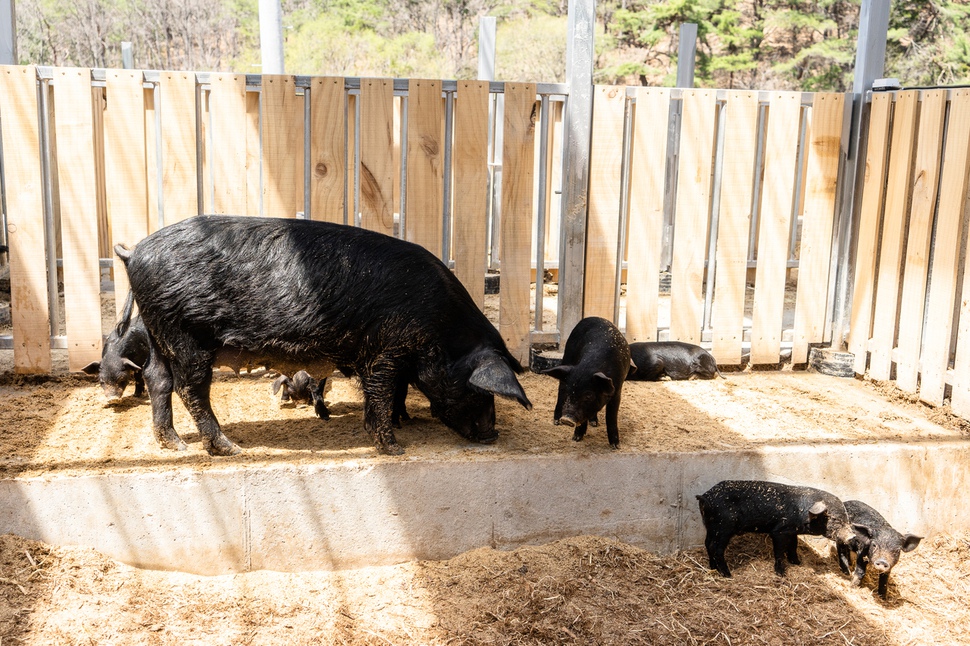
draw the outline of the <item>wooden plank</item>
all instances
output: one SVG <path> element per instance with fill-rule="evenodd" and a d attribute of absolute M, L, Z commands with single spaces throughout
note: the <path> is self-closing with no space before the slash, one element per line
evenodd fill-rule
<path fill-rule="evenodd" d="M 794 190 L 801 109 L 801 94 L 796 92 L 771 92 L 768 114 L 765 150 L 764 189 L 759 221 L 755 294 L 752 317 L 751 348 L 751 364 L 777 364 L 780 360 L 781 336 L 782 332 L 792 210 L 795 197 Z"/>
<path fill-rule="evenodd" d="M 389 79 L 361 79 L 360 100 L 360 165 L 359 172 L 361 227 L 393 235 L 394 228 L 393 215 L 395 211 L 393 201 L 394 172 L 393 153 L 394 149 L 393 126 L 393 81 Z M 413 115 L 409 108 L 409 119 Z"/>
<path fill-rule="evenodd" d="M 918 387 L 919 357 L 921 346 L 931 238 L 936 204 L 942 146 L 943 125 L 946 107 L 946 90 L 930 90 L 924 92 L 920 114 L 917 151 L 914 170 L 907 243 L 906 247 L 901 302 L 905 304 L 900 313 L 896 377 L 897 385 L 904 391 L 914 393 Z"/>
<path fill-rule="evenodd" d="M 620 86 L 594 86 L 593 117 L 590 157 L 589 210 L 587 220 L 586 255 L 583 317 L 597 316 L 613 321 L 615 306 L 615 284 L 617 267 L 620 260 L 617 256 L 619 238 L 621 171 L 623 140 L 623 120 L 625 101 L 625 88 Z"/>
<path fill-rule="evenodd" d="M 94 146 L 95 150 L 94 157 L 95 172 L 97 187 L 98 230 L 98 241 L 99 257 L 104 258 L 109 258 L 113 256 L 111 245 L 110 219 L 107 212 L 106 175 L 104 146 L 105 142 L 104 131 L 104 116 L 106 108 L 105 87 L 92 87 Z"/>
<path fill-rule="evenodd" d="M 165 223 L 170 224 L 199 213 L 198 200 L 198 173 L 196 127 L 196 83 L 195 74 L 191 72 L 162 72 L 160 76 L 161 100 L 161 120 L 163 147 L 162 187 Z"/>
<path fill-rule="evenodd" d="M 671 316 L 670 339 L 693 343 L 700 343 L 703 309 L 702 290 L 711 194 L 716 107 L 716 93 L 711 89 L 684 90 L 676 208 L 674 226 L 673 255 L 671 265 Z"/>
<path fill-rule="evenodd" d="M 90 161 L 94 155 L 94 108 L 92 102 L 90 69 L 54 68 L 54 103 L 62 108 L 55 111 L 54 129 L 58 145 L 57 162 L 60 192 L 66 329 L 68 344 L 68 362 L 70 371 L 78 371 L 88 364 L 101 358 L 102 334 L 98 232 L 97 184 L 94 165 Z"/>
<path fill-rule="evenodd" d="M 305 212 L 304 193 L 304 133 L 305 117 L 303 97 L 296 94 L 294 77 L 287 75 L 263 75 L 262 80 L 261 100 L 262 120 L 262 168 L 263 214 L 272 217 L 295 217 L 297 212 Z"/>
<path fill-rule="evenodd" d="M 489 86 L 488 81 L 459 81 L 455 104 L 454 149 L 453 155 L 454 173 L 454 248 L 455 274 L 466 288 L 479 308 L 484 310 L 484 285 L 487 257 L 488 118 Z"/>
<path fill-rule="evenodd" d="M 338 223 L 344 223 L 346 184 L 346 140 L 347 142 L 344 79 L 334 77 L 315 77 L 311 79 L 310 94 L 311 163 L 310 182 L 310 215 L 312 219 Z"/>
<path fill-rule="evenodd" d="M 626 336 L 630 342 L 656 341 L 658 337 L 658 317 L 661 255 L 662 251 L 665 166 L 663 162 L 667 155 L 670 90 L 666 88 L 636 88 L 630 175 L 630 206 L 628 234 L 629 246 L 636 251 L 629 255 L 627 281 Z"/>
<path fill-rule="evenodd" d="M 531 328 L 530 303 L 531 244 L 533 211 L 533 177 L 535 138 L 535 125 L 538 115 L 535 83 L 505 83 L 504 128 L 500 255 L 502 282 L 500 294 L 500 331 L 511 353 L 524 365 L 528 365 L 530 349 L 529 337 Z"/>
<path fill-rule="evenodd" d="M 413 79 L 409 81 L 408 104 L 407 153 L 406 210 L 406 239 L 424 247 L 440 258 L 442 254 L 444 163 L 444 112 L 440 81 Z"/>
<path fill-rule="evenodd" d="M 876 292 L 873 336 L 870 345 L 870 377 L 877 380 L 888 380 L 890 375 L 898 312 L 899 276 L 911 183 L 916 124 L 918 90 L 898 92 L 894 113 L 885 209 Z"/>
<path fill-rule="evenodd" d="M 804 202 L 795 311 L 792 364 L 803 364 L 808 362 L 809 343 L 823 342 L 832 245 L 832 238 L 843 125 L 845 95 L 841 93 L 817 93 L 814 98 L 811 119 L 811 133 L 807 152 Z"/>
<path fill-rule="evenodd" d="M 715 256 L 716 276 L 711 318 L 713 333 L 712 353 L 719 364 L 740 365 L 742 358 L 742 350 L 748 250 L 750 233 L 756 152 L 759 104 L 757 91 L 729 91 L 727 97 L 724 115 L 724 148 L 731 154 L 725 154 L 723 160 L 718 227 Z"/>
<path fill-rule="evenodd" d="M 258 216 L 263 214 L 263 197 L 261 183 L 262 169 L 260 125 L 262 120 L 261 99 L 262 89 L 259 93 L 251 92 L 246 92 L 246 128 L 245 132 L 246 146 L 246 214 Z"/>
<path fill-rule="evenodd" d="M 147 180 L 145 110 L 142 72 L 129 70 L 106 70 L 106 90 L 107 106 L 104 119 L 105 157 L 108 214 L 111 222 L 112 244 L 122 243 L 132 247 L 148 234 L 148 184 Z M 129 287 L 128 279 L 123 264 L 113 253 L 114 263 L 114 278 L 116 314 L 121 314 Z"/>
<path fill-rule="evenodd" d="M 145 148 L 147 203 L 147 213 L 146 220 L 149 234 L 159 228 L 159 186 L 160 170 L 158 164 L 158 156 L 159 150 L 157 134 L 159 129 L 156 119 L 156 105 L 154 89 L 143 88 L 144 121 L 145 127 Z"/>
<path fill-rule="evenodd" d="M 49 373 L 52 366 L 50 347 L 50 311 L 48 299 L 44 223 L 43 188 L 41 170 L 38 111 L 37 76 L 35 67 L 0 66 L 0 138 L 3 144 L 9 255 L 14 368 L 17 373 Z"/>
<path fill-rule="evenodd" d="M 871 104 L 865 173 L 862 186 L 862 198 L 852 296 L 848 349 L 854 356 L 855 373 L 864 374 L 867 366 L 869 341 L 871 337 L 879 231 L 883 206 L 886 174 L 888 159 L 890 112 L 893 97 L 887 93 L 874 93 Z"/>
<path fill-rule="evenodd" d="M 208 98 L 209 112 L 209 123 L 212 144 L 208 154 L 212 170 L 213 203 L 212 213 L 243 215 L 247 213 L 248 190 L 247 155 L 247 130 L 248 126 L 246 80 L 245 74 L 211 73 L 210 78 L 210 90 Z"/>
<path fill-rule="evenodd" d="M 938 407 L 943 404 L 946 373 L 949 364 L 953 327 L 953 316 L 960 259 L 960 245 L 963 235 L 963 215 L 968 193 L 968 175 L 970 164 L 967 143 L 970 139 L 970 89 L 952 89 L 942 172 L 931 275 L 926 328 L 921 358 L 920 400 Z M 955 409 L 970 401 L 970 381 L 966 378 L 969 371 L 955 366 L 951 400 Z"/>

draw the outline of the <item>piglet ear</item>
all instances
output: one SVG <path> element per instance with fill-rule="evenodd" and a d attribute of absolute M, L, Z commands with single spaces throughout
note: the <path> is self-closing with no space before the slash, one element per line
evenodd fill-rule
<path fill-rule="evenodd" d="M 539 374 L 547 375 L 560 380 L 568 376 L 572 369 L 572 366 L 560 364 L 560 365 L 544 370 L 540 371 Z"/>
<path fill-rule="evenodd" d="M 869 526 L 857 523 L 853 523 L 852 528 L 861 543 L 866 544 L 871 540 L 873 532 Z"/>
<path fill-rule="evenodd" d="M 82 368 L 83 372 L 90 375 L 95 375 L 99 373 L 100 369 L 100 361 L 96 361 L 90 363 Z"/>
<path fill-rule="evenodd" d="M 913 551 L 919 544 L 923 537 L 916 536 L 911 534 L 907 534 L 903 536 L 903 541 L 902 552 L 908 552 Z"/>
<path fill-rule="evenodd" d="M 637 367 L 635 363 L 634 363 L 631 358 L 629 369 L 628 367 L 628 370 L 627 379 L 637 371 Z"/>
<path fill-rule="evenodd" d="M 136 371 L 141 371 L 142 367 L 137 364 L 129 359 L 125 358 L 123 361 L 123 364 L 132 369 Z"/>
<path fill-rule="evenodd" d="M 289 378 L 285 375 L 279 375 L 274 381 L 271 386 L 273 394 L 277 394 L 283 384 L 289 382 Z"/>
<path fill-rule="evenodd" d="M 528 410 L 532 410 L 532 405 L 521 386 L 512 370 L 506 362 L 497 356 L 493 355 L 481 361 L 468 379 L 468 383 L 477 389 L 515 400 Z"/>
<path fill-rule="evenodd" d="M 827 508 L 826 504 L 822 501 L 817 501 L 809 510 L 810 517 L 814 518 L 827 512 Z"/>
<path fill-rule="evenodd" d="M 602 372 L 596 372 L 593 376 L 597 385 L 602 391 L 608 395 L 613 395 L 615 392 L 615 387 L 612 379 Z"/>

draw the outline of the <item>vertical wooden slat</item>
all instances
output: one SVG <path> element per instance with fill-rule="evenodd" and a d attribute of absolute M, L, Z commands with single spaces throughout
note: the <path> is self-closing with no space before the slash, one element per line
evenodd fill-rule
<path fill-rule="evenodd" d="M 440 81 L 411 79 L 409 83 L 408 104 L 406 205 L 406 239 L 424 247 L 440 258 L 442 253 L 443 217 L 443 191 L 444 169 L 443 157 L 444 141 L 444 113 Z"/>
<path fill-rule="evenodd" d="M 389 79 L 361 79 L 360 96 L 360 167 L 359 171 L 361 227 L 392 235 L 394 230 L 393 177 L 394 168 L 393 157 L 394 144 L 393 135 L 393 81 Z M 412 115 L 409 102 L 409 120 Z"/>
<path fill-rule="evenodd" d="M 36 67 L 1 66 L 0 71 L 0 121 L 4 160 L 10 271 L 11 309 L 14 350 L 14 370 L 19 373 L 43 373 L 51 370 L 49 307 L 46 278 L 43 191 L 41 171 Z"/>
<path fill-rule="evenodd" d="M 809 343 L 822 342 L 826 317 L 826 300 L 831 256 L 833 227 L 844 111 L 844 93 L 817 93 L 814 98 L 805 179 L 806 186 L 799 258 L 798 284 L 796 298 L 792 364 L 807 363 Z"/>
<path fill-rule="evenodd" d="M 104 258 L 109 258 L 113 256 L 111 245 L 110 219 L 107 212 L 106 178 L 105 158 L 104 115 L 106 107 L 105 88 L 95 86 L 92 90 L 93 120 L 94 152 L 93 161 L 95 168 L 97 204 L 98 214 L 98 241 L 99 257 Z"/>
<path fill-rule="evenodd" d="M 505 83 L 505 90 L 501 240 L 500 260 L 502 280 L 500 294 L 500 331 L 511 353 L 524 365 L 528 364 L 530 348 L 529 335 L 531 327 L 530 306 L 530 292 L 533 177 L 535 128 L 537 116 L 536 87 L 534 83 Z"/>
<path fill-rule="evenodd" d="M 455 273 L 480 309 L 484 309 L 484 280 L 486 267 L 488 159 L 487 151 L 489 85 L 483 81 L 459 81 L 455 102 L 454 151 L 453 155 L 454 173 L 454 249 Z"/>
<path fill-rule="evenodd" d="M 159 129 L 156 117 L 162 116 L 156 110 L 156 98 L 154 88 L 143 88 L 143 94 L 145 137 L 146 186 L 147 190 L 147 215 L 146 220 L 149 234 L 159 228 L 159 199 L 160 189 L 159 182 L 161 169 L 159 167 L 159 142 L 157 137 Z"/>
<path fill-rule="evenodd" d="M 692 343 L 700 342 L 703 309 L 702 290 L 711 189 L 716 108 L 716 93 L 710 89 L 684 90 L 677 195 L 674 229 L 673 254 L 671 265 L 671 316 L 670 339 Z"/>
<path fill-rule="evenodd" d="M 716 272 L 714 299 L 711 317 L 713 332 L 713 344 L 712 353 L 719 364 L 739 365 L 742 359 L 742 350 L 748 249 L 755 166 L 759 104 L 757 92 L 743 91 L 730 91 L 727 96 L 724 116 L 725 120 L 724 145 L 726 153 L 723 162 L 715 260 Z"/>
<path fill-rule="evenodd" d="M 946 106 L 946 90 L 931 90 L 924 92 L 920 114 L 916 160 L 914 171 L 907 244 L 905 253 L 902 298 L 903 307 L 900 314 L 896 380 L 899 387 L 906 392 L 916 392 L 917 388 L 927 278 L 929 267 L 930 241 L 935 213 L 942 144 L 943 124 Z"/>
<path fill-rule="evenodd" d="M 591 139 L 589 201 L 587 225 L 583 312 L 585 317 L 598 316 L 612 321 L 614 317 L 615 281 L 619 259 L 617 255 L 619 232 L 619 217 L 625 88 L 620 86 L 596 86 L 594 90 L 592 135 Z"/>
<path fill-rule="evenodd" d="M 212 213 L 247 215 L 248 184 L 247 161 L 247 130 L 248 126 L 247 111 L 246 78 L 244 74 L 212 73 L 210 77 L 210 90 L 208 99 L 212 146 L 208 153 L 212 169 L 213 202 Z"/>
<path fill-rule="evenodd" d="M 106 90 L 107 104 L 104 121 L 105 139 L 105 159 L 108 213 L 111 222 L 112 244 L 122 243 L 132 247 L 148 234 L 148 188 L 147 183 L 145 109 L 142 71 L 106 70 Z M 122 262 L 114 255 L 115 312 L 120 316 L 129 288 L 128 278 Z"/>
<path fill-rule="evenodd" d="M 56 68 L 54 75 L 54 102 L 62 108 L 55 111 L 55 132 L 58 145 L 57 161 L 60 192 L 65 310 L 69 369 L 76 372 L 101 357 L 102 335 L 98 233 L 97 185 L 94 164 L 90 163 L 94 155 L 94 108 L 92 101 L 90 69 Z"/>
<path fill-rule="evenodd" d="M 637 88 L 630 175 L 629 247 L 636 251 L 629 255 L 627 281 L 626 336 L 630 342 L 657 341 L 660 270 L 660 258 L 662 250 L 665 163 L 668 140 L 668 119 L 670 104 L 670 90 L 665 88 Z"/>
<path fill-rule="evenodd" d="M 920 400 L 936 406 L 943 404 L 946 373 L 949 361 L 959 262 L 959 249 L 963 234 L 963 213 L 966 206 L 970 160 L 967 143 L 970 139 L 970 89 L 953 89 L 951 98 L 941 181 L 928 306 L 926 330 L 921 358 Z M 970 400 L 970 392 L 967 388 L 967 369 L 956 368 L 951 398 L 955 409 Z M 961 405 L 955 402 L 962 398 Z"/>
<path fill-rule="evenodd" d="M 343 224 L 345 201 L 346 177 L 346 120 L 344 82 L 342 78 L 326 77 L 311 78 L 310 97 L 311 158 L 310 181 L 310 215 L 312 219 Z"/>
<path fill-rule="evenodd" d="M 160 75 L 161 94 L 161 118 L 163 149 L 162 187 L 165 222 L 169 224 L 198 214 L 198 173 L 196 131 L 196 83 L 195 74 L 191 72 L 165 72 Z"/>
<path fill-rule="evenodd" d="M 918 91 L 900 91 L 896 100 L 893 122 L 885 211 L 878 272 L 872 340 L 870 344 L 870 377 L 877 380 L 888 380 L 890 375 L 897 317 L 900 266 L 910 192 L 914 149 Z"/>
<path fill-rule="evenodd" d="M 274 217 L 295 217 L 297 212 L 305 211 L 304 196 L 304 127 L 305 117 L 303 97 L 296 94 L 294 77 L 286 75 L 263 75 L 262 80 L 261 102 L 262 116 L 262 157 L 263 215 Z"/>
<path fill-rule="evenodd" d="M 802 94 L 795 92 L 771 92 L 765 148 L 764 192 L 759 224 L 755 295 L 752 317 L 751 364 L 773 364 L 779 362 L 783 321 L 787 266 L 796 169 Z"/>
<path fill-rule="evenodd" d="M 262 92 L 262 87 L 259 93 L 253 92 L 246 92 L 246 127 L 245 131 L 246 149 L 246 213 L 254 216 L 263 215 L 262 173 L 261 141 L 262 103 L 261 96 Z"/>
<path fill-rule="evenodd" d="M 890 114 L 892 95 L 885 93 L 877 93 L 872 96 L 869 124 L 867 157 L 862 189 L 862 199 L 853 287 L 848 350 L 854 355 L 854 371 L 862 375 L 866 371 L 869 343 L 871 335 L 876 272 L 876 261 L 879 230 L 883 205 L 888 154 Z"/>

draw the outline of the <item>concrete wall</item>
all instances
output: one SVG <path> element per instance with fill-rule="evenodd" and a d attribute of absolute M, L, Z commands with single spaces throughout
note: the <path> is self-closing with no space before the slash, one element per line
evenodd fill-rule
<path fill-rule="evenodd" d="M 426 461 L 172 471 L 159 473 L 0 480 L 0 531 L 49 542 L 93 547 L 118 560 L 138 566 L 210 574 L 265 569 L 292 571 L 347 568 L 452 556 L 483 545 L 506 549 L 582 534 L 610 536 L 661 553 L 703 544 L 704 533 L 694 497 L 722 479 L 764 479 L 817 486 L 846 499 L 859 498 L 878 508 L 897 529 L 925 535 L 970 528 L 970 504 L 964 494 L 970 484 L 970 443 L 944 443 L 820 446 L 802 445 L 753 451 L 513 458 L 502 460 Z"/>

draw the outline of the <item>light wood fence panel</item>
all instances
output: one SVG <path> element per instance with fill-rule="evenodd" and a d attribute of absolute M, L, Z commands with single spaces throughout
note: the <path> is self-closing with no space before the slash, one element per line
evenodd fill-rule
<path fill-rule="evenodd" d="M 970 139 L 970 89 L 953 89 L 951 98 L 941 179 L 941 186 L 934 244 L 927 318 L 921 359 L 920 400 L 935 406 L 943 405 L 946 374 L 949 362 L 960 254 L 960 245 L 963 235 L 963 214 L 966 206 L 970 160 L 967 143 Z M 965 379 L 958 379 L 955 373 L 952 399 L 956 400 L 967 393 Z M 962 395 L 956 395 L 961 386 L 965 387 Z"/>
<path fill-rule="evenodd" d="M 393 81 L 389 79 L 361 79 L 360 96 L 360 165 L 359 172 L 361 227 L 393 235 L 394 229 L 393 215 L 395 210 L 393 202 L 394 145 L 393 130 Z"/>
<path fill-rule="evenodd" d="M 90 69 L 60 68 L 54 72 L 54 103 L 62 108 L 55 110 L 55 134 L 57 141 L 57 162 L 60 194 L 65 311 L 69 370 L 76 371 L 101 358 L 102 336 L 98 224 L 97 184 L 93 159 L 95 154 L 94 137 L 94 109 L 101 107 L 92 105 L 91 74 Z"/>
<path fill-rule="evenodd" d="M 901 91 L 896 99 L 892 130 L 886 200 L 877 280 L 873 334 L 870 346 L 870 360 L 869 373 L 872 378 L 878 380 L 886 380 L 890 378 L 896 328 L 900 271 L 907 212 L 910 194 L 915 137 L 918 91 Z"/>
<path fill-rule="evenodd" d="M 149 233 L 145 113 L 143 75 L 142 71 L 120 70 L 106 70 L 106 91 L 107 103 L 104 120 L 106 181 L 108 214 L 111 223 L 112 245 L 119 243 L 132 247 Z M 113 253 L 114 263 L 114 277 L 116 314 L 120 315 L 130 287 L 123 263 Z"/>
<path fill-rule="evenodd" d="M 725 121 L 724 148 L 729 153 L 724 155 L 721 184 L 721 192 L 715 260 L 715 287 L 712 313 L 713 341 L 713 355 L 719 364 L 739 365 L 742 359 L 747 264 L 758 131 L 759 98 L 757 92 L 747 91 L 728 91 L 724 115 Z"/>
<path fill-rule="evenodd" d="M 658 337 L 660 271 L 663 238 L 665 163 L 667 155 L 670 90 L 665 88 L 637 88 L 630 174 L 629 248 L 634 251 L 629 254 L 627 280 L 626 336 L 630 342 L 656 341 Z"/>
<path fill-rule="evenodd" d="M 248 187 L 249 181 L 247 151 L 249 121 L 247 111 L 246 77 L 242 74 L 214 73 L 210 76 L 209 109 L 209 122 L 212 144 L 207 156 L 211 161 L 214 198 L 212 213 L 243 215 L 248 213 Z M 258 102 L 258 94 L 253 97 Z"/>
<path fill-rule="evenodd" d="M 246 92 L 246 99 L 246 206 L 247 214 L 257 216 L 263 214 L 262 168 L 260 126 L 262 118 L 261 97 L 261 92 Z"/>
<path fill-rule="evenodd" d="M 583 313 L 585 317 L 598 316 L 613 321 L 615 306 L 615 282 L 619 260 L 618 255 L 621 171 L 623 140 L 623 120 L 625 101 L 625 88 L 617 86 L 595 86 L 594 91 L 593 116 L 590 159 Z"/>
<path fill-rule="evenodd" d="M 700 342 L 703 310 L 703 280 L 711 194 L 716 110 L 716 91 L 707 89 L 684 90 L 676 207 L 674 225 L 673 255 L 671 263 L 671 312 L 670 339 L 696 344 Z"/>
<path fill-rule="evenodd" d="M 454 251 L 455 273 L 480 309 L 484 309 L 484 282 L 486 270 L 488 159 L 488 115 L 489 87 L 486 81 L 459 81 L 455 104 L 454 149 L 453 155 L 454 171 Z"/>
<path fill-rule="evenodd" d="M 406 207 L 406 239 L 424 247 L 440 258 L 442 254 L 444 166 L 444 109 L 440 80 L 409 80 L 408 104 Z"/>
<path fill-rule="evenodd" d="M 14 368 L 16 373 L 45 373 L 51 370 L 49 307 L 47 292 L 46 265 L 38 260 L 46 258 L 44 230 L 43 184 L 41 170 L 38 112 L 37 76 L 35 67 L 1 66 L 0 71 L 0 123 L 3 141 L 10 271 L 11 309 L 14 349 Z"/>
<path fill-rule="evenodd" d="M 196 74 L 189 72 L 163 72 L 160 78 L 161 94 L 161 124 L 163 147 L 162 187 L 165 224 L 170 224 L 199 213 L 198 174 L 196 124 Z"/>
<path fill-rule="evenodd" d="M 780 354 L 792 214 L 795 197 L 795 183 L 801 108 L 801 94 L 794 92 L 771 92 L 768 111 L 765 147 L 764 190 L 759 220 L 755 292 L 752 316 L 751 364 L 777 364 L 780 359 Z"/>
<path fill-rule="evenodd" d="M 799 255 L 798 281 L 795 310 L 792 364 L 802 364 L 808 361 L 809 344 L 823 341 L 832 244 L 833 226 L 845 103 L 845 94 L 819 93 L 814 96 L 810 135 L 808 142 L 805 184 L 806 188 Z"/>
<path fill-rule="evenodd" d="M 924 92 L 921 104 L 917 148 L 913 176 L 913 183 L 909 217 L 908 236 L 905 255 L 898 338 L 896 382 L 903 391 L 913 393 L 917 391 L 918 375 L 931 239 L 936 203 L 942 145 L 943 125 L 946 107 L 946 90 L 932 90 Z"/>
<path fill-rule="evenodd" d="M 536 87 L 534 83 L 506 83 L 505 88 L 503 161 L 500 256 L 501 276 L 499 329 L 511 353 L 524 365 L 529 363 L 531 322 L 530 311 L 531 245 L 532 232 L 535 137 L 535 128 L 537 117 Z"/>
<path fill-rule="evenodd" d="M 880 225 L 882 213 L 888 156 L 890 113 L 892 106 L 892 96 L 887 93 L 878 93 L 873 95 L 870 112 L 865 172 L 862 187 L 862 197 L 852 296 L 848 349 L 854 356 L 854 371 L 862 375 L 866 370 L 872 327 L 876 269 Z"/>
<path fill-rule="evenodd" d="M 304 193 L 304 142 L 305 110 L 303 97 L 296 94 L 294 77 L 286 75 L 263 75 L 262 80 L 261 96 L 262 124 L 262 161 L 263 215 L 275 217 L 295 217 L 297 212 L 305 212 Z"/>
<path fill-rule="evenodd" d="M 311 164 L 310 173 L 310 215 L 312 219 L 338 223 L 345 223 L 346 160 L 345 156 L 347 135 L 346 123 L 344 79 L 335 77 L 324 77 L 311 79 L 310 96 Z"/>

